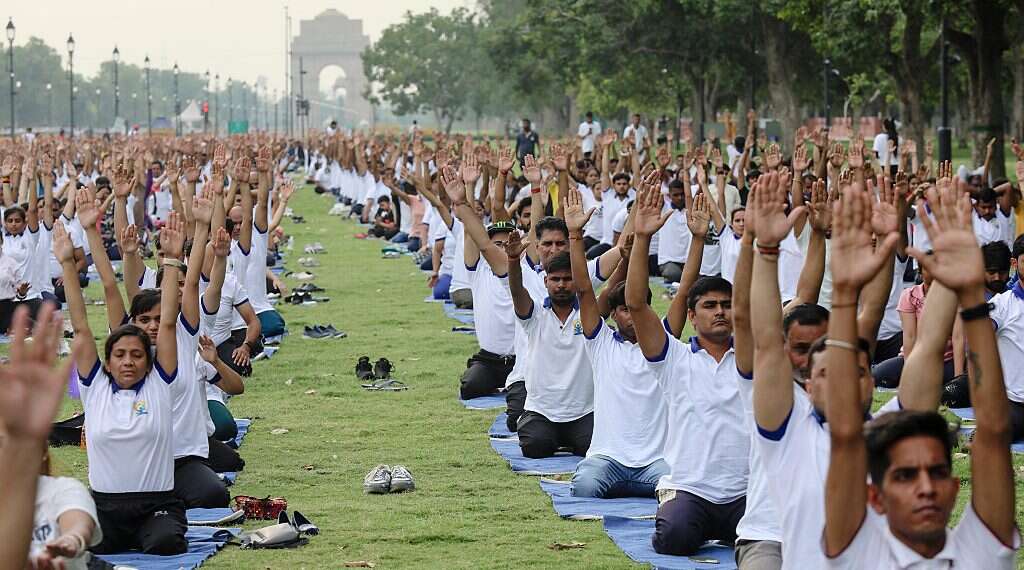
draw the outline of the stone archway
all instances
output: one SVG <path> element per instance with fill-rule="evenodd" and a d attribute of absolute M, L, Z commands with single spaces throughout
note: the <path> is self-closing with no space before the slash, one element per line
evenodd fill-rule
<path fill-rule="evenodd" d="M 371 122 L 371 105 L 362 95 L 367 82 L 363 72 L 361 53 L 370 44 L 368 36 L 364 34 L 361 20 L 352 19 L 333 9 L 328 9 L 311 20 L 300 20 L 299 35 L 292 39 L 291 51 L 292 88 L 296 99 L 303 90 L 311 105 L 308 127 L 317 128 L 331 118 L 337 119 L 340 125 L 357 128 L 362 121 Z M 318 102 L 319 80 L 322 71 L 329 66 L 337 66 L 343 70 L 344 76 L 336 87 L 343 88 L 345 93 L 344 106 L 340 109 L 328 101 Z M 300 57 L 301 68 L 305 73 L 301 92 Z"/>

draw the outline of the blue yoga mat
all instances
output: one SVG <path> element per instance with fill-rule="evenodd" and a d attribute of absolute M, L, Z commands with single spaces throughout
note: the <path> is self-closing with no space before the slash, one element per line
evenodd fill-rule
<path fill-rule="evenodd" d="M 488 409 L 503 408 L 506 406 L 506 402 L 504 394 L 494 394 L 496 395 L 484 396 L 467 400 L 459 400 L 467 409 Z"/>
<path fill-rule="evenodd" d="M 473 310 L 468 309 L 458 309 L 452 304 L 443 304 L 443 310 L 447 316 L 458 321 L 463 324 L 470 325 L 474 324 Z"/>
<path fill-rule="evenodd" d="M 655 569 L 666 570 L 689 570 L 698 569 L 733 570 L 737 568 L 732 548 L 709 546 L 702 548 L 692 557 L 665 555 L 656 553 L 651 543 L 651 538 L 654 532 L 655 520 L 639 520 L 607 515 L 603 520 L 604 529 L 614 543 L 636 562 L 651 564 Z M 696 562 L 692 558 L 714 559 L 718 562 L 712 564 Z"/>
<path fill-rule="evenodd" d="M 237 512 L 226 506 L 225 508 L 194 508 L 186 510 L 186 517 L 190 525 L 199 526 L 211 526 L 217 524 L 217 522 L 230 517 Z"/>
<path fill-rule="evenodd" d="M 540 459 L 533 459 L 524 457 L 517 439 L 505 439 L 491 438 L 491 444 L 493 449 L 508 462 L 512 470 L 517 473 L 529 475 L 552 475 L 570 473 L 574 472 L 578 464 L 583 458 L 578 456 L 565 454 L 558 454 L 552 457 Z"/>
<path fill-rule="evenodd" d="M 605 499 L 580 497 L 570 495 L 570 483 L 541 479 L 540 484 L 542 490 L 550 496 L 555 510 L 560 517 L 582 520 L 597 519 L 613 516 L 628 518 L 654 518 L 658 505 L 657 499 L 637 497 Z"/>
<path fill-rule="evenodd" d="M 234 441 L 236 448 L 240 447 L 245 436 L 249 430 L 252 421 L 248 419 L 236 419 L 237 433 Z M 237 478 L 237 472 L 223 472 L 217 474 L 229 484 L 234 484 Z"/>
<path fill-rule="evenodd" d="M 188 551 L 183 554 L 171 556 L 148 555 L 136 552 L 108 555 L 96 555 L 100 558 L 116 566 L 128 566 L 148 570 L 173 570 L 197 568 L 216 553 L 227 541 L 231 535 L 238 535 L 242 530 L 238 528 L 224 529 L 202 526 L 190 526 L 186 534 L 188 542 Z"/>
<path fill-rule="evenodd" d="M 516 438 L 517 434 L 508 430 L 507 424 L 507 413 L 503 412 L 498 414 L 488 432 L 488 436 L 495 438 Z"/>

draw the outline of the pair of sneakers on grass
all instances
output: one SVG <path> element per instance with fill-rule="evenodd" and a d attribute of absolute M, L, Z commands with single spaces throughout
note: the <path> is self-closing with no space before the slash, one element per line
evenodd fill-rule
<path fill-rule="evenodd" d="M 415 485 L 412 476 L 406 467 L 399 465 L 392 467 L 382 464 L 373 469 L 364 477 L 363 486 L 364 492 L 370 494 L 376 494 L 397 493 L 415 490 Z"/>

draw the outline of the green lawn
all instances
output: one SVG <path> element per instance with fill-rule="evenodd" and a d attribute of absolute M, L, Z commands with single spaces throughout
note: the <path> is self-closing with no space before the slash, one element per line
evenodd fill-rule
<path fill-rule="evenodd" d="M 321 527 L 322 533 L 301 549 L 277 551 L 243 551 L 230 546 L 210 560 L 209 568 L 274 569 L 342 567 L 344 562 L 367 560 L 382 568 L 620 568 L 637 567 L 606 538 L 599 522 L 566 521 L 557 517 L 534 477 L 514 475 L 489 446 L 486 431 L 497 412 L 464 410 L 457 400 L 458 377 L 476 346 L 474 337 L 449 332 L 455 322 L 445 318 L 439 305 L 422 301 L 427 292 L 424 277 L 406 257 L 395 260 L 380 259 L 381 241 L 352 239 L 358 227 L 325 214 L 333 201 L 304 189 L 293 200 L 294 209 L 308 220 L 304 225 L 285 224 L 296 239 L 291 268 L 306 242 L 321 241 L 328 250 L 313 270 L 331 302 L 310 307 L 283 306 L 281 310 L 292 332 L 272 361 L 259 363 L 244 395 L 230 402 L 235 416 L 255 419 L 241 451 L 248 465 L 231 491 L 235 494 L 282 496 Z M 396 376 L 411 387 L 404 393 L 365 393 L 352 372 L 357 357 L 366 354 L 374 360 L 384 355 L 396 363 Z M 403 495 L 365 496 L 360 488 L 363 475 L 377 463 L 403 463 L 413 472 L 418 489 Z M 63 447 L 54 451 L 58 472 L 85 479 L 85 452 Z M 303 325 L 328 322 L 350 334 L 343 340 L 308 340 L 301 337 Z M 965 459 L 957 459 L 957 472 L 965 481 L 958 514 L 971 488 Z M 105 330 L 102 306 L 89 306 L 94 330 Z M 553 551 L 549 544 L 585 542 L 582 550 Z M 668 306 L 665 297 L 656 294 L 655 305 L 660 314 Z M 89 297 L 101 294 L 95 283 L 86 290 Z M 290 430 L 285 435 L 270 434 L 276 427 Z M 255 528 L 267 523 L 251 522 L 245 528 Z M 67 402 L 65 414 L 75 407 Z"/>

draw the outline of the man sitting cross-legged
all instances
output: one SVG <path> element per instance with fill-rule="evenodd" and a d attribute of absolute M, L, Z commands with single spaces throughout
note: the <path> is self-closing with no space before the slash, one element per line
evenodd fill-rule
<path fill-rule="evenodd" d="M 570 189 L 566 199 L 565 216 L 569 231 L 573 277 L 578 294 L 580 318 L 585 338 L 586 353 L 593 372 L 594 394 L 594 426 L 592 442 L 586 458 L 579 464 L 573 477 L 571 491 L 574 496 L 609 498 L 628 496 L 655 496 L 655 485 L 669 471 L 662 456 L 667 424 L 667 412 L 657 384 L 638 346 L 629 311 L 625 304 L 624 282 L 613 285 L 606 296 L 606 304 L 616 324 L 616 332 L 606 325 L 588 273 L 583 230 L 594 210 L 584 212 L 582 197 L 578 189 Z M 628 261 L 620 262 L 623 272 Z"/>
<path fill-rule="evenodd" d="M 666 328 L 648 303 L 648 259 L 651 237 L 663 224 L 663 199 L 657 186 L 646 184 L 635 204 L 635 241 L 631 252 L 626 289 L 626 303 L 632 317 L 638 343 L 660 387 L 668 409 L 669 429 L 665 446 L 665 458 L 671 472 L 658 483 L 659 505 L 652 542 L 657 553 L 687 555 L 695 553 L 706 540 L 717 539 L 732 543 L 736 537 L 736 526 L 744 512 L 748 472 L 749 437 L 744 425 L 744 411 L 738 393 L 737 364 L 732 346 L 731 285 L 722 278 L 700 278 L 688 292 L 680 289 L 678 296 L 684 296 L 697 335 L 684 344 L 666 332 Z M 668 327 L 674 332 L 683 330 L 681 324 Z M 701 193 L 695 202 L 707 202 Z"/>

